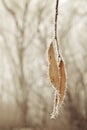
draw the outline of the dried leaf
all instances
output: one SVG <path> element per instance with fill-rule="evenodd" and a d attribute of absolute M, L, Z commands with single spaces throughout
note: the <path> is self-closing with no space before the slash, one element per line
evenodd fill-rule
<path fill-rule="evenodd" d="M 60 102 L 62 102 L 64 98 L 65 94 L 66 84 L 66 74 L 65 69 L 64 62 L 65 61 L 61 60 L 59 66 L 59 78 L 60 86 L 59 90 L 60 98 Z"/>
<path fill-rule="evenodd" d="M 51 43 L 49 48 L 48 51 L 49 65 L 49 75 L 51 82 L 55 89 L 54 104 L 53 111 L 51 115 L 51 118 L 55 118 L 58 114 L 58 106 L 63 102 L 65 94 L 66 84 L 66 76 L 64 62 L 61 57 L 60 55 L 59 61 L 58 64 L 55 57 L 54 46 L 53 48 L 53 43 Z"/>
<path fill-rule="evenodd" d="M 53 47 L 53 43 L 51 43 L 48 51 L 49 65 L 49 75 L 51 82 L 55 89 L 54 103 L 53 111 L 51 115 L 51 118 L 55 118 L 56 116 L 57 114 L 58 116 L 58 111 L 59 97 L 58 88 L 59 90 L 59 77 L 58 73 L 59 75 L 58 71 L 59 71 L 57 63 L 55 56 L 54 48 Z"/>
<path fill-rule="evenodd" d="M 48 51 L 49 65 L 49 76 L 52 84 L 57 90 L 59 86 L 58 87 L 59 83 L 58 72 L 58 66 L 56 61 L 55 56 L 53 45 L 53 43 L 51 43 Z"/>

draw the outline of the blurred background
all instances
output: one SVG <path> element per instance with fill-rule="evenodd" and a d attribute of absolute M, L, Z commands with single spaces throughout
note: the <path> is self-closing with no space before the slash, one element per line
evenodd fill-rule
<path fill-rule="evenodd" d="M 10 130 L 14 129 L 19 130 L 19 129 L 26 130 L 24 129 L 31 130 L 87 130 L 87 42 L 87 0 L 60 0 L 59 6 L 58 27 L 58 35 L 60 43 L 61 52 L 64 58 L 67 71 L 67 87 L 66 96 L 61 110 L 56 120 L 50 120 L 50 113 L 52 112 L 53 100 L 54 91 L 50 83 L 48 75 L 48 59 L 47 50 L 49 45 L 53 38 L 54 34 L 54 24 L 55 8 L 56 0 L 0 0 L 0 130 Z"/>

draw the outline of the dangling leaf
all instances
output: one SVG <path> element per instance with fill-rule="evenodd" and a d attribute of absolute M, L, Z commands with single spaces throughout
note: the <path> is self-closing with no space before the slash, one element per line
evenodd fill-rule
<path fill-rule="evenodd" d="M 62 102 L 64 98 L 65 94 L 66 84 L 66 74 L 65 70 L 64 61 L 61 59 L 59 66 L 59 75 L 60 79 L 59 77 L 60 85 L 59 91 L 60 95 L 60 102 Z"/>
<path fill-rule="evenodd" d="M 50 80 L 52 84 L 52 85 L 55 89 L 55 93 L 54 102 L 53 112 L 51 117 L 54 118 L 55 118 L 58 113 L 58 106 L 61 105 L 62 101 L 63 102 L 65 94 L 66 84 L 66 75 L 65 71 L 64 62 L 62 59 L 61 55 L 60 54 L 59 42 L 57 41 L 59 41 L 57 37 L 58 37 L 57 32 L 57 26 L 58 10 L 59 0 L 56 0 L 56 4 L 55 17 L 55 41 L 57 50 L 58 58 L 57 56 L 58 60 L 58 64 L 55 56 L 54 46 L 53 48 L 53 42 L 51 43 L 49 48 L 48 51 L 49 67 L 49 74 Z"/>
<path fill-rule="evenodd" d="M 49 67 L 49 74 L 50 80 L 53 86 L 57 89 L 58 89 L 59 85 L 58 87 L 59 83 L 58 72 L 58 68 L 55 56 L 53 45 L 53 43 L 51 43 L 49 48 L 48 51 Z"/>
<path fill-rule="evenodd" d="M 55 118 L 58 114 L 58 106 L 61 105 L 62 101 L 63 102 L 65 94 L 66 84 L 66 76 L 64 62 L 61 57 L 61 54 L 60 56 L 58 64 L 55 57 L 55 50 L 54 52 L 53 41 L 50 45 L 49 49 L 48 50 L 49 65 L 49 74 L 50 80 L 52 84 L 55 89 L 54 104 L 53 111 L 51 117 L 51 118 Z"/>
<path fill-rule="evenodd" d="M 59 71 L 57 63 L 55 56 L 54 47 L 53 48 L 53 43 L 51 43 L 49 48 L 48 51 L 49 65 L 49 74 L 50 80 L 52 84 L 55 89 L 54 105 L 52 115 L 51 113 L 51 118 L 55 118 L 58 113 L 58 109 L 59 99 L 59 95 L 58 90 L 60 86 L 59 85 L 59 72 L 57 71 Z"/>

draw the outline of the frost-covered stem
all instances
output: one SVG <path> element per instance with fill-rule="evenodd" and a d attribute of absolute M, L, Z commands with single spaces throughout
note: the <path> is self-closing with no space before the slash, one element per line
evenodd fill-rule
<path fill-rule="evenodd" d="M 57 26 L 58 16 L 58 10 L 59 0 L 56 0 L 56 4 L 55 17 L 55 38 L 57 46 L 58 53 L 58 57 L 60 57 L 59 45 L 58 40 L 57 32 L 57 28 L 58 24 Z"/>
<path fill-rule="evenodd" d="M 55 118 L 53 119 L 55 119 L 58 114 L 58 110 L 59 102 L 59 94 L 58 90 L 55 90 L 54 101 L 53 111 L 51 115 L 51 119 Z"/>

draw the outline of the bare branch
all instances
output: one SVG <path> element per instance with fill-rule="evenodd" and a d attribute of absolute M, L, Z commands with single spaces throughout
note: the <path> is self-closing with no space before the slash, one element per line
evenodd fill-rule
<path fill-rule="evenodd" d="M 8 59 L 9 57 L 12 64 L 12 66 L 18 68 L 18 66 L 17 66 L 11 53 L 11 51 L 7 43 L 7 40 L 4 34 L 3 35 L 3 31 L 0 35 L 2 35 L 3 40 L 4 40 L 5 47 L 6 53 L 7 51 Z M 17 75 L 17 71 L 15 71 L 16 73 Z"/>
<path fill-rule="evenodd" d="M 2 0 L 2 2 L 5 8 L 14 19 L 16 24 L 17 29 L 20 30 L 21 29 L 18 22 L 15 12 L 9 7 L 5 1 L 6 0 Z"/>
<path fill-rule="evenodd" d="M 23 22 L 22 21 L 22 26 L 20 32 L 21 41 L 19 41 L 20 45 L 19 43 L 19 52 L 21 50 L 23 53 L 26 48 L 24 47 L 25 37 L 26 26 L 26 22 L 27 20 L 26 19 L 28 14 L 28 10 L 29 2 L 31 1 L 27 0 L 25 4 L 25 6 L 22 20 Z"/>
<path fill-rule="evenodd" d="M 57 44 L 58 56 L 59 58 L 60 56 L 59 45 L 57 33 L 57 27 L 58 15 L 58 10 L 59 0 L 56 0 L 56 5 L 55 18 L 55 39 Z"/>

